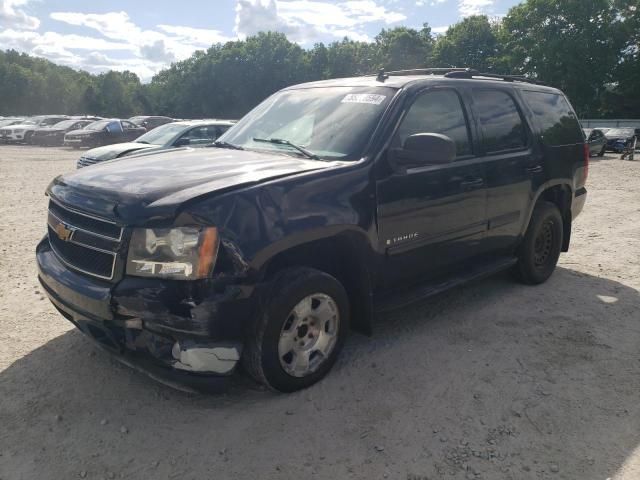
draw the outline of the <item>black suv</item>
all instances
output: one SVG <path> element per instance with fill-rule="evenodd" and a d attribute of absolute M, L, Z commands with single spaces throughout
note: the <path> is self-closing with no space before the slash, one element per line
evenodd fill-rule
<path fill-rule="evenodd" d="M 209 148 L 169 152 L 108 162 L 55 178 L 49 187 L 48 234 L 37 247 L 39 278 L 54 306 L 80 329 L 123 360 L 167 381 L 209 390 L 218 388 L 241 359 L 250 375 L 276 390 L 292 391 L 312 385 L 330 371 L 350 329 L 370 333 L 373 314 L 402 306 L 467 281 L 509 268 L 525 284 L 539 284 L 551 277 L 561 252 L 569 249 L 572 223 L 585 205 L 589 150 L 572 107 L 561 91 L 513 77 L 492 77 L 467 70 L 382 72 L 377 76 L 315 82 L 287 88 L 267 98 Z"/>

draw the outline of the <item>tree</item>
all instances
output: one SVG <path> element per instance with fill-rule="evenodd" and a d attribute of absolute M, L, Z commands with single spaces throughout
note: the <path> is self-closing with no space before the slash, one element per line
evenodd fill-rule
<path fill-rule="evenodd" d="M 499 43 L 495 32 L 499 28 L 498 24 L 491 25 L 487 16 L 470 16 L 458 23 L 449 27 L 445 34 L 439 37 L 436 42 L 434 55 L 436 64 L 441 67 L 468 67 L 483 72 L 489 72 L 495 69 L 496 65 L 499 61 L 500 53 Z"/>
<path fill-rule="evenodd" d="M 607 83 L 613 80 L 612 74 L 618 62 L 618 53 L 620 49 L 619 21 L 616 10 L 611 0 L 528 0 L 511 9 L 503 20 L 501 32 L 507 64 L 513 72 L 534 77 L 559 88 L 567 92 L 580 115 L 597 115 Z"/>
<path fill-rule="evenodd" d="M 388 30 L 383 29 L 375 38 L 377 49 L 377 60 L 379 67 L 383 67 L 389 70 L 395 70 L 412 69 L 426 67 L 430 64 L 433 51 L 433 39 L 431 35 L 431 28 L 425 23 L 421 31 L 405 27 L 398 27 Z"/>

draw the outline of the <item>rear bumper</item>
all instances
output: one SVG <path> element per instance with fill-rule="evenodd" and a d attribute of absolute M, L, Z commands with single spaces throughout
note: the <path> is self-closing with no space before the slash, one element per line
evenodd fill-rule
<path fill-rule="evenodd" d="M 162 312 L 146 311 L 146 318 L 120 314 L 118 306 L 118 297 L 114 295 L 115 285 L 88 277 L 71 270 L 61 263 L 51 249 L 46 236 L 36 249 L 39 280 L 45 292 L 57 310 L 87 336 L 122 362 L 167 385 L 184 390 L 213 391 L 222 391 L 240 358 L 243 343 L 235 339 L 224 340 L 207 335 L 205 329 L 191 332 L 188 328 L 173 333 L 168 329 L 160 332 L 149 319 L 156 316 L 162 319 Z M 140 298 L 150 292 L 141 291 Z"/>
<path fill-rule="evenodd" d="M 582 211 L 586 202 L 587 198 L 587 191 L 584 186 L 576 191 L 574 197 L 571 210 L 572 214 L 572 219 L 577 218 Z"/>

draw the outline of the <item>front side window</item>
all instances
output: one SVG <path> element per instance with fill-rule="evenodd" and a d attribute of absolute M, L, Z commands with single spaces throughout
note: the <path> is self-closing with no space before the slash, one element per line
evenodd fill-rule
<path fill-rule="evenodd" d="M 227 142 L 247 149 L 277 152 L 300 156 L 300 151 L 285 143 L 288 142 L 304 148 L 321 159 L 356 160 L 361 158 L 375 128 L 396 91 L 389 87 L 317 87 L 288 90 L 276 93 L 263 102 L 232 127 L 220 138 L 220 142 Z M 287 142 L 269 142 L 264 140 L 283 140 Z"/>
<path fill-rule="evenodd" d="M 456 157 L 462 157 L 472 154 L 469 131 L 465 116 L 459 96 L 455 91 L 446 89 L 427 92 L 419 95 L 410 108 L 399 127 L 393 142 L 395 146 L 402 146 L 407 138 L 412 135 L 422 133 L 434 133 L 446 135 L 456 143 Z"/>
<path fill-rule="evenodd" d="M 187 132 L 181 136 L 179 140 L 186 140 L 190 144 L 204 144 L 213 142 L 218 136 L 218 130 L 216 126 L 201 126 L 192 129 Z"/>
<path fill-rule="evenodd" d="M 486 153 L 493 153 L 524 148 L 528 144 L 523 120 L 513 99 L 508 93 L 498 90 L 473 90 L 474 106 L 484 134 L 484 144 Z"/>

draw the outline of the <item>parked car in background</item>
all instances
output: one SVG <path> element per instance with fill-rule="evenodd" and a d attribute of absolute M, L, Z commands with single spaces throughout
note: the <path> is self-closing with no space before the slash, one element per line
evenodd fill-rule
<path fill-rule="evenodd" d="M 634 128 L 628 127 L 630 128 L 613 128 L 609 130 L 604 134 L 607 140 L 607 144 L 606 151 L 613 151 L 617 153 L 621 153 L 624 151 L 625 145 L 632 140 L 636 133 Z"/>
<path fill-rule="evenodd" d="M 0 128 L 17 124 L 24 122 L 26 119 L 23 117 L 6 117 L 1 119 L 0 120 Z"/>
<path fill-rule="evenodd" d="M 330 372 L 351 327 L 369 333 L 376 313 L 404 306 L 457 285 L 509 268 L 525 284 L 540 284 L 551 278 L 561 253 L 569 250 L 573 222 L 585 206 L 589 153 L 575 113 L 562 91 L 510 77 L 488 77 L 454 69 L 441 76 L 429 70 L 323 81 L 289 87 L 269 97 L 218 139 L 212 148 L 170 150 L 107 162 L 56 177 L 48 187 L 47 233 L 36 249 L 39 280 L 54 306 L 82 332 L 127 362 L 172 382 L 182 381 L 203 389 L 220 388 L 242 358 L 246 371 L 272 389 L 288 392 L 308 387 Z"/>
<path fill-rule="evenodd" d="M 591 156 L 597 156 L 602 157 L 605 153 L 607 144 L 607 140 L 604 133 L 599 129 L 594 129 L 589 128 L 583 129 L 589 148 L 589 152 Z"/>
<path fill-rule="evenodd" d="M 6 143 L 29 143 L 34 131 L 38 128 L 43 127 L 50 126 L 68 118 L 66 115 L 42 115 L 28 118 L 24 122 L 1 128 L 0 129 L 0 140 Z"/>
<path fill-rule="evenodd" d="M 96 120 L 88 120 L 68 119 L 51 126 L 38 128 L 34 131 L 30 142 L 35 145 L 46 146 L 63 146 L 65 134 L 71 131 L 81 129 L 94 122 Z"/>
<path fill-rule="evenodd" d="M 82 129 L 71 131 L 64 136 L 64 145 L 76 148 L 87 147 L 91 148 L 110 144 L 130 141 L 135 139 L 146 132 L 145 127 L 140 127 L 127 120 L 115 119 L 106 119 L 93 122 Z"/>
<path fill-rule="evenodd" d="M 188 121 L 168 123 L 142 135 L 133 142 L 121 143 L 91 149 L 84 153 L 77 162 L 77 169 L 100 162 L 138 153 L 149 153 L 176 147 L 197 147 L 209 145 L 231 127 L 235 122 L 227 120 L 194 120 Z"/>
<path fill-rule="evenodd" d="M 137 116 L 127 119 L 137 125 L 146 128 L 147 132 L 158 127 L 165 124 L 170 123 L 175 121 L 175 119 L 169 117 L 161 116 Z"/>

